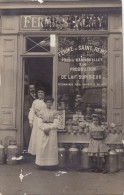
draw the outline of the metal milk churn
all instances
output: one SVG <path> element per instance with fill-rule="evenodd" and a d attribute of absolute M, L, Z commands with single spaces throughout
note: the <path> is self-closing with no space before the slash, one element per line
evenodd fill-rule
<path fill-rule="evenodd" d="M 77 147 L 76 148 L 76 144 L 72 144 L 71 148 L 69 148 L 68 153 L 69 151 L 68 156 L 69 166 L 71 169 L 75 169 L 79 168 L 79 151 Z"/>
<path fill-rule="evenodd" d="M 117 157 L 117 152 L 115 150 L 113 146 L 111 146 L 110 149 L 108 157 L 108 168 L 111 173 L 117 172 L 118 170 L 117 158 L 118 156 Z"/>
<path fill-rule="evenodd" d="M 120 145 L 117 145 L 116 149 L 115 150 L 117 154 L 117 162 L 118 170 L 122 170 L 124 168 L 123 159 L 124 152 Z"/>
<path fill-rule="evenodd" d="M 58 151 L 58 158 L 59 164 L 59 168 L 64 168 L 66 165 L 66 151 L 64 147 L 63 148 L 63 144 L 59 144 Z"/>
<path fill-rule="evenodd" d="M 81 151 L 81 162 L 80 166 L 81 168 L 86 170 L 90 168 L 90 159 L 88 153 L 88 144 L 84 144 L 84 147 Z"/>
<path fill-rule="evenodd" d="M 5 149 L 2 143 L 2 140 L 0 140 L 0 165 L 4 164 L 5 162 Z"/>
<path fill-rule="evenodd" d="M 13 165 L 17 164 L 17 160 L 16 159 L 18 155 L 18 149 L 16 143 L 16 141 L 15 140 L 11 140 L 7 148 L 7 164 L 12 165 Z"/>

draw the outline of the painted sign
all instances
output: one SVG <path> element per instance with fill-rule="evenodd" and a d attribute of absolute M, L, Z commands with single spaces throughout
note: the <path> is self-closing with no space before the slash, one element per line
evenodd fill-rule
<path fill-rule="evenodd" d="M 74 31 L 89 30 L 106 30 L 108 29 L 108 25 L 107 20 L 108 22 L 108 16 L 105 14 L 72 14 L 70 15 L 24 15 L 20 16 L 20 30 L 30 30 L 51 31 L 55 31 L 70 30 Z"/>
<path fill-rule="evenodd" d="M 108 41 L 106 36 L 59 36 L 58 41 L 58 69 L 57 67 L 58 73 L 58 110 L 61 101 L 63 101 L 65 105 L 66 112 L 65 127 L 69 124 L 73 124 L 73 119 L 72 115 L 77 113 L 78 110 L 84 115 L 87 120 L 90 120 L 91 113 L 98 113 L 103 121 L 106 121 L 107 115 L 107 96 L 108 68 L 107 64 L 108 52 L 107 50 L 108 46 Z"/>

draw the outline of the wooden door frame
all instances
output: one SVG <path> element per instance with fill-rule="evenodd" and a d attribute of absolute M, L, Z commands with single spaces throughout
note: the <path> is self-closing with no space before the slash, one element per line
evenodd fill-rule
<path fill-rule="evenodd" d="M 21 35 L 18 38 L 18 43 L 19 41 L 18 48 L 18 52 L 19 50 L 18 57 L 18 61 L 17 78 L 17 104 L 16 102 L 17 110 L 17 130 L 17 139 L 18 147 L 21 153 L 23 150 L 23 112 L 24 94 L 24 65 L 25 67 L 24 60 L 27 58 L 31 58 L 36 57 L 40 58 L 47 57 L 52 57 L 53 59 L 53 64 L 52 62 L 53 68 L 53 78 L 52 87 L 53 85 L 52 92 L 53 98 L 55 99 L 54 104 L 54 108 L 58 107 L 57 106 L 57 70 L 58 54 L 56 45 L 55 47 L 52 52 L 53 53 L 48 53 L 44 54 L 40 53 L 33 53 L 33 55 L 29 54 L 22 54 L 24 53 L 25 43 L 25 38 L 23 34 L 19 34 Z"/>

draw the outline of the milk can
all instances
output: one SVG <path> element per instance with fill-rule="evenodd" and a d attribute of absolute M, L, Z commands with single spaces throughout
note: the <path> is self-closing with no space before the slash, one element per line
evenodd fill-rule
<path fill-rule="evenodd" d="M 5 149 L 2 143 L 2 140 L 0 140 L 0 165 L 4 164 L 5 162 Z"/>
<path fill-rule="evenodd" d="M 117 162 L 118 170 L 122 170 L 124 168 L 123 163 L 123 156 L 124 152 L 122 148 L 120 147 L 122 146 L 117 145 L 116 149 L 115 150 L 117 154 Z"/>
<path fill-rule="evenodd" d="M 78 169 L 79 167 L 79 151 L 77 147 L 76 148 L 76 144 L 72 144 L 71 148 L 69 149 L 68 154 L 69 168 L 74 169 Z"/>
<path fill-rule="evenodd" d="M 88 169 L 90 168 L 90 158 L 88 154 L 88 144 L 85 144 L 83 149 L 81 151 L 81 157 L 80 155 L 81 160 L 81 164 L 80 165 L 81 169 L 89 170 Z"/>
<path fill-rule="evenodd" d="M 117 158 L 118 156 L 117 157 L 117 153 L 114 148 L 115 147 L 109 147 L 112 149 L 109 151 L 108 160 L 108 168 L 111 173 L 117 172 L 118 170 Z"/>
<path fill-rule="evenodd" d="M 15 140 L 11 140 L 7 148 L 7 164 L 12 165 L 13 165 L 17 164 L 17 160 L 16 159 L 18 155 L 18 149 L 16 143 L 16 141 Z"/>
<path fill-rule="evenodd" d="M 64 168 L 66 165 L 66 151 L 64 147 L 63 148 L 63 144 L 59 144 L 58 151 L 58 158 L 59 164 L 59 168 Z"/>

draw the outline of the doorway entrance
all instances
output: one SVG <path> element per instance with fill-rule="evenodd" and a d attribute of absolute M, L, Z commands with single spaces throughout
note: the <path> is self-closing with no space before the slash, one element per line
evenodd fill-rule
<path fill-rule="evenodd" d="M 51 57 L 29 57 L 24 59 L 24 95 L 23 114 L 23 148 L 27 150 L 28 148 L 31 132 L 31 130 L 29 126 L 29 122 L 28 117 L 29 111 L 32 104 L 33 100 L 34 99 L 30 98 L 31 96 L 29 88 L 29 85 L 34 85 L 35 87 L 35 91 L 36 97 L 37 99 L 37 92 L 38 88 L 44 88 L 45 94 L 46 95 L 51 95 L 52 97 L 53 91 L 53 58 Z"/>

